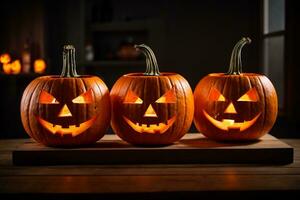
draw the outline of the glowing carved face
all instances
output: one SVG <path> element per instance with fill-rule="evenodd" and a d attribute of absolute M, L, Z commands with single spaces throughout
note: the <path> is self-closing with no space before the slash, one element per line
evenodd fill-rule
<path fill-rule="evenodd" d="M 219 120 L 218 120 L 210 115 L 204 110 L 203 111 L 203 112 L 206 118 L 216 127 L 222 130 L 227 131 L 234 129 L 236 130 L 243 131 L 247 129 L 253 125 L 262 113 L 259 113 L 251 119 L 249 120 L 245 120 L 237 122 L 235 121 L 234 117 L 232 118 L 223 118 Z M 232 116 L 239 115 L 232 101 L 228 101 L 217 89 L 213 88 L 210 93 L 209 96 L 209 101 L 222 102 L 227 103 L 227 106 L 223 113 L 219 114 L 218 112 L 217 116 L 221 115 L 222 116 Z M 252 88 L 249 90 L 236 101 L 238 102 L 256 102 L 260 99 L 255 88 Z"/>
<path fill-rule="evenodd" d="M 145 123 L 135 122 L 127 117 L 123 116 L 124 119 L 128 125 L 138 133 L 158 134 L 162 134 L 165 132 L 172 126 L 176 119 L 175 115 L 165 121 L 161 122 L 157 121 L 159 117 L 153 106 L 155 104 L 151 103 L 145 106 L 147 108 L 143 114 L 143 122 L 147 122 Z M 154 102 L 154 103 L 159 104 L 172 104 L 176 103 L 176 98 L 174 88 L 172 88 Z M 130 104 L 138 106 L 139 105 L 143 105 L 144 101 L 136 94 L 133 91 L 129 90 L 126 95 L 125 100 L 124 98 L 123 104 Z"/>
<path fill-rule="evenodd" d="M 73 116 L 73 115 L 66 103 L 60 108 L 60 109 L 58 113 L 57 114 L 57 122 L 62 121 L 66 122 L 69 124 L 64 123 L 64 125 L 49 122 L 41 117 L 37 116 L 37 118 L 40 124 L 46 129 L 53 134 L 60 134 L 61 136 L 66 135 L 70 135 L 70 134 L 74 137 L 81 134 L 82 133 L 92 126 L 95 120 L 96 120 L 96 116 L 95 116 L 88 120 L 80 123 L 74 124 L 70 124 L 68 123 Z M 77 104 L 89 104 L 93 103 L 93 92 L 91 89 L 86 92 L 73 99 L 72 98 L 72 103 Z M 39 98 L 39 103 L 48 105 L 46 104 L 60 105 L 60 102 L 53 96 L 47 92 L 43 90 L 40 95 Z"/>

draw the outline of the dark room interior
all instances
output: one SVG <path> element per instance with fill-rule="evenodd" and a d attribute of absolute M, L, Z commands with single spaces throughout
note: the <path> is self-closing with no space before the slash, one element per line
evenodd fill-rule
<path fill-rule="evenodd" d="M 134 45 L 145 44 L 151 47 L 155 55 L 161 72 L 174 72 L 183 76 L 188 82 L 193 92 L 201 79 L 212 73 L 226 73 L 229 69 L 232 48 L 243 37 L 251 37 L 251 44 L 243 47 L 242 60 L 243 72 L 263 74 L 273 83 L 278 97 L 278 114 L 274 125 L 268 133 L 282 141 L 298 141 L 294 147 L 295 163 L 300 158 L 297 152 L 300 146 L 299 114 L 300 110 L 300 85 L 297 79 L 300 72 L 298 56 L 299 38 L 299 3 L 295 0 L 205 0 L 201 1 L 191 0 L 163 0 L 159 1 L 121 0 L 12 0 L 1 2 L 0 61 L 0 83 L 1 101 L 0 108 L 1 142 L 0 149 L 6 153 L 0 156 L 1 160 L 12 162 L 4 143 L 18 140 L 27 141 L 29 137 L 21 122 L 20 104 L 23 93 L 28 84 L 38 77 L 61 74 L 63 63 L 63 45 L 73 45 L 76 50 L 76 62 L 78 75 L 94 75 L 101 78 L 110 91 L 118 79 L 125 74 L 136 72 L 144 72 L 146 68 L 145 56 L 134 48 Z M 264 195 L 268 195 L 267 191 L 274 190 L 275 194 L 287 191 L 299 191 L 300 167 L 294 163 L 292 167 L 284 166 L 280 174 L 294 175 L 295 179 L 284 179 L 286 185 L 293 185 L 283 189 L 263 187 L 263 189 L 253 183 L 254 191 L 261 190 Z M 140 187 L 146 190 L 138 196 L 133 195 L 136 191 L 129 189 L 128 197 L 142 199 L 154 191 L 154 197 L 160 199 L 159 194 L 169 193 L 168 188 L 147 191 L 148 184 L 153 184 L 151 179 L 137 181 L 146 185 Z M 70 171 L 61 182 L 49 182 L 59 184 L 73 181 L 72 175 L 77 176 L 76 181 L 88 181 L 80 184 L 83 188 L 94 181 L 86 178 L 79 179 L 80 173 L 69 166 Z M 198 195 L 197 185 L 190 193 L 189 188 L 177 188 L 170 194 L 174 197 L 181 198 L 176 194 Z M 11 186 L 25 183 L 18 181 L 14 182 L 7 178 L 0 181 L 0 191 L 4 194 L 16 191 L 2 185 L 9 181 Z M 223 183 L 232 183 L 225 178 L 243 180 L 236 173 L 231 173 L 229 168 L 225 168 Z M 1 176 L 14 176 L 14 170 L 1 163 Z M 107 168 L 99 173 L 94 165 L 90 172 L 84 176 L 92 176 L 93 172 L 103 177 Z M 58 168 L 57 174 L 49 169 L 36 174 L 62 176 Z M 149 170 L 145 173 L 137 172 L 142 177 L 154 173 L 158 176 L 164 173 Z M 173 168 L 169 163 L 166 173 L 175 174 L 180 165 Z M 214 195 L 239 197 L 239 193 L 220 193 Z M 195 168 L 204 170 L 204 166 L 193 166 L 197 176 L 205 176 Z M 194 123 L 189 128 L 188 133 L 199 133 Z M 83 193 L 94 195 L 99 191 L 86 189 Z M 123 183 L 128 181 L 124 177 L 130 175 L 123 171 L 116 175 L 124 176 Z M 218 173 L 218 165 L 214 165 L 209 173 Z M 114 130 L 110 126 L 105 134 L 114 135 Z M 109 175 L 121 168 L 114 164 Z M 121 197 L 121 191 L 116 190 L 113 197 Z M 263 175 L 259 178 L 273 180 L 270 175 Z M 251 195 L 246 185 L 240 190 Z M 210 197 L 209 188 L 202 188 L 206 195 Z M 33 167 L 28 169 L 29 176 L 35 173 Z M 161 184 L 170 184 L 177 179 L 167 180 Z M 25 170 L 15 172 L 27 177 Z M 44 199 L 57 197 L 53 196 L 40 196 Z M 26 192 L 39 193 L 38 189 Z M 192 173 L 185 176 L 187 182 Z M 129 183 L 136 180 L 128 177 Z M 51 194 L 54 187 L 46 191 Z M 239 190 L 232 185 L 231 190 Z M 45 182 L 34 182 L 41 185 Z M 76 198 L 86 198 L 80 195 Z M 282 168 L 275 168 L 277 172 Z M 267 170 L 265 165 L 262 169 Z"/>

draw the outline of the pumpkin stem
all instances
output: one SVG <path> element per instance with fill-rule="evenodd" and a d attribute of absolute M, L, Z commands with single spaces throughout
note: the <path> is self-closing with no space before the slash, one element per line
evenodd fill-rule
<path fill-rule="evenodd" d="M 138 50 L 142 52 L 145 55 L 146 59 L 146 70 L 144 74 L 144 75 L 149 76 L 159 76 L 160 74 L 156 58 L 151 48 L 144 44 L 140 44 L 142 45 L 135 45 L 134 47 Z"/>
<path fill-rule="evenodd" d="M 227 74 L 232 75 L 238 75 L 242 73 L 242 66 L 241 55 L 241 51 L 243 47 L 245 44 L 249 44 L 251 43 L 251 39 L 248 37 L 243 37 L 240 41 L 239 40 L 235 46 L 234 47 L 231 56 L 229 69 L 227 73 Z"/>
<path fill-rule="evenodd" d="M 79 76 L 76 71 L 75 53 L 75 49 L 73 45 L 64 45 L 63 50 L 63 66 L 62 70 L 61 77 L 77 77 Z"/>

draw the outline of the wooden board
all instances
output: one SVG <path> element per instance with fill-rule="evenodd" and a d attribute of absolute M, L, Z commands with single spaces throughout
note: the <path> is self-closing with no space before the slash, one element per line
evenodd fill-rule
<path fill-rule="evenodd" d="M 270 135 L 266 135 L 256 142 L 238 143 L 221 143 L 210 140 L 198 133 L 187 134 L 182 140 L 175 144 L 169 146 L 159 147 L 136 147 L 126 143 L 114 135 L 106 135 L 96 144 L 90 147 L 74 148 L 56 148 L 46 147 L 33 141 L 27 142 L 21 145 L 13 151 L 13 165 L 79 165 L 102 164 L 196 164 L 200 163 L 207 164 L 224 164 L 228 163 L 243 164 L 287 164 L 293 162 L 293 148 L 285 143 Z"/>

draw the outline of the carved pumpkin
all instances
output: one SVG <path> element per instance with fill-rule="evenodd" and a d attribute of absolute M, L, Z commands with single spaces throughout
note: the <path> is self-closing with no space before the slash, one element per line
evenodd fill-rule
<path fill-rule="evenodd" d="M 70 45 L 65 45 L 63 53 L 63 68 L 61 76 L 42 76 L 32 81 L 25 90 L 21 102 L 21 115 L 23 126 L 28 134 L 37 141 L 48 146 L 61 146 L 84 145 L 94 143 L 103 136 L 109 124 L 110 118 L 110 101 L 109 92 L 106 86 L 102 80 L 95 76 L 81 76 L 77 74 L 75 60 L 75 51 L 74 47 Z"/>
<path fill-rule="evenodd" d="M 272 127 L 275 122 L 277 114 L 277 97 L 275 89 L 269 79 L 263 75 L 252 73 L 242 73 L 241 50 L 244 45 L 252 41 L 248 38 L 242 38 L 234 47 L 231 57 L 230 65 L 228 73 L 218 73 L 210 74 L 202 79 L 197 85 L 194 93 L 195 105 L 195 111 L 194 122 L 198 130 L 206 136 L 213 139 L 220 140 L 254 140 L 266 134 Z"/>
<path fill-rule="evenodd" d="M 124 75 L 116 82 L 111 91 L 112 111 L 112 119 L 111 124 L 115 133 L 124 140 L 130 143 L 138 145 L 163 145 L 170 144 L 180 139 L 188 130 L 192 122 L 194 109 L 193 94 L 188 82 L 180 75 L 175 73 L 160 73 L 154 53 L 148 46 L 143 44 L 134 46 L 143 53 L 146 57 L 147 68 L 145 73 L 133 73 Z"/>

